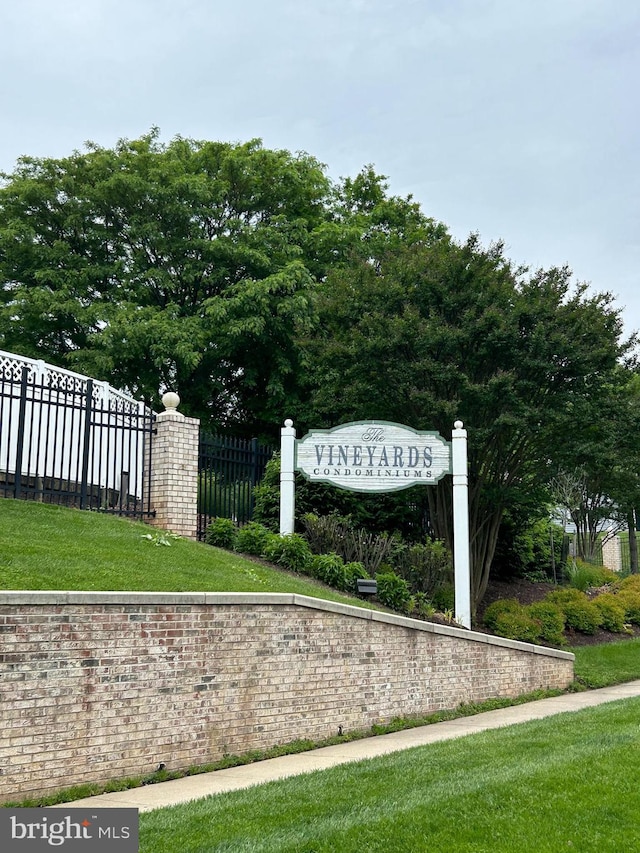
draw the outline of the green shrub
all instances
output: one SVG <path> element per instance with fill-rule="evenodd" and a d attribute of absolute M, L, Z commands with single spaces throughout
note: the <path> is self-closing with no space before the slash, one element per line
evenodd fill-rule
<path fill-rule="evenodd" d="M 550 644 L 557 645 L 564 645 L 566 641 L 564 636 L 565 622 L 565 617 L 559 606 L 549 601 L 545 600 L 533 603 L 526 608 L 527 614 L 539 625 L 539 636 L 541 640 Z"/>
<path fill-rule="evenodd" d="M 308 572 L 317 579 L 339 590 L 347 592 L 357 592 L 357 579 L 369 577 L 362 564 L 355 562 L 346 563 L 338 554 L 326 554 L 324 555 L 313 555 L 310 561 Z"/>
<path fill-rule="evenodd" d="M 349 518 L 333 514 L 322 516 L 312 513 L 307 513 L 301 519 L 305 537 L 309 543 L 312 551 L 319 554 L 336 553 L 347 562 L 360 562 L 371 573 L 375 573 L 392 552 L 393 540 L 388 535 L 372 533 L 360 527 L 354 527 Z"/>
<path fill-rule="evenodd" d="M 235 550 L 241 553 L 257 556 L 263 556 L 269 539 L 273 534 L 263 525 L 257 522 L 252 521 L 239 528 L 236 535 L 235 544 Z"/>
<path fill-rule="evenodd" d="M 253 492 L 254 505 L 253 510 L 253 519 L 262 524 L 275 533 L 279 530 L 280 518 L 280 461 L 279 454 L 274 454 L 273 458 L 267 463 L 263 477 L 260 483 L 254 487 Z"/>
<path fill-rule="evenodd" d="M 431 600 L 437 611 L 442 612 L 451 611 L 455 609 L 455 589 L 453 583 L 446 583 L 438 587 L 431 596 Z"/>
<path fill-rule="evenodd" d="M 615 598 L 624 607 L 625 615 L 625 621 L 632 624 L 640 626 L 640 591 L 636 589 L 635 585 L 628 585 L 615 594 Z"/>
<path fill-rule="evenodd" d="M 630 575 L 623 579 L 618 579 L 614 585 L 613 590 L 614 592 L 629 591 L 640 593 L 640 574 L 633 574 L 635 575 Z"/>
<path fill-rule="evenodd" d="M 616 633 L 622 633 L 625 631 L 626 609 L 624 601 L 620 600 L 620 596 L 609 593 L 605 593 L 596 597 L 593 601 L 599 612 L 601 617 L 601 625 L 605 630 Z"/>
<path fill-rule="evenodd" d="M 326 584 L 336 588 L 343 588 L 344 584 L 344 560 L 339 555 L 335 554 L 312 555 L 309 566 L 309 571 L 312 576 Z"/>
<path fill-rule="evenodd" d="M 312 556 L 308 543 L 300 534 L 294 534 L 283 536 L 275 534 L 270 534 L 263 555 L 266 559 L 294 572 L 303 573 L 308 572 Z"/>
<path fill-rule="evenodd" d="M 370 577 L 370 575 L 361 563 L 357 561 L 353 561 L 351 562 L 345 563 L 344 568 L 346 586 L 345 587 L 345 591 L 357 591 L 357 579 L 366 579 Z"/>
<path fill-rule="evenodd" d="M 318 554 L 338 554 L 342 556 L 345 549 L 344 545 L 345 533 L 350 527 L 350 519 L 333 513 L 325 516 L 320 516 L 314 513 L 307 513 L 302 516 L 301 520 L 303 531 L 313 553 Z"/>
<path fill-rule="evenodd" d="M 233 550 L 237 533 L 237 527 L 232 519 L 219 517 L 212 520 L 208 526 L 206 531 L 205 538 L 206 543 L 210 545 L 229 550 Z"/>
<path fill-rule="evenodd" d="M 392 557 L 393 567 L 397 574 L 405 579 L 414 593 L 424 593 L 430 598 L 439 586 L 451 581 L 452 575 L 452 555 L 441 541 L 428 541 L 424 543 L 398 547 L 394 551 Z"/>
<path fill-rule="evenodd" d="M 546 596 L 545 601 L 550 601 L 559 606 L 565 617 L 567 627 L 582 633 L 591 635 L 596 633 L 602 622 L 602 618 L 598 609 L 593 602 L 588 599 L 584 592 L 574 588 L 565 588 L 551 592 Z"/>
<path fill-rule="evenodd" d="M 410 616 L 420 619 L 427 620 L 436 613 L 436 609 L 425 593 L 417 592 L 411 598 L 408 604 L 407 611 Z"/>
<path fill-rule="evenodd" d="M 484 619 L 485 625 L 497 635 L 516 640 L 533 643 L 537 642 L 540 637 L 540 623 L 528 613 L 526 608 L 514 599 L 503 599 L 493 603 L 486 609 Z"/>
<path fill-rule="evenodd" d="M 517 612 L 521 606 L 519 602 L 515 599 L 499 599 L 488 606 L 485 611 L 483 620 L 486 627 L 491 631 L 496 631 L 497 621 L 504 613 L 512 613 Z"/>
<path fill-rule="evenodd" d="M 557 573 L 562 574 L 566 557 L 565 550 L 566 537 L 562 528 L 549 522 L 547 516 L 532 521 L 531 514 L 532 507 L 523 505 L 519 511 L 515 506 L 506 510 L 502 519 L 491 571 L 494 578 L 510 578 L 514 576 L 530 579 L 535 578 L 535 582 L 549 582 L 555 579 Z"/>
<path fill-rule="evenodd" d="M 382 604 L 390 608 L 399 612 L 407 612 L 411 598 L 411 594 L 408 586 L 405 580 L 393 572 L 376 573 L 377 589 L 377 597 Z"/>
<path fill-rule="evenodd" d="M 565 571 L 566 576 L 570 586 L 584 592 L 591 588 L 598 588 L 611 583 L 617 579 L 617 575 L 605 567 L 594 565 L 577 559 L 572 563 L 568 564 Z"/>

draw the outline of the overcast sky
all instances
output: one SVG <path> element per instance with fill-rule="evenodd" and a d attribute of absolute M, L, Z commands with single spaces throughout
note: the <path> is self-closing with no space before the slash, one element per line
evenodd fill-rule
<path fill-rule="evenodd" d="M 389 178 L 392 193 L 413 195 L 427 214 L 446 223 L 459 240 L 476 230 L 485 243 L 502 238 L 512 260 L 534 267 L 569 264 L 578 280 L 590 281 L 594 290 L 612 292 L 624 313 L 626 331 L 640 329 L 640 192 L 639 88 L 640 84 L 640 3 L 636 0 L 234 0 L 2 0 L 0 7 L 0 171 L 12 171 L 19 155 L 66 156 L 89 140 L 111 147 L 120 137 L 135 138 L 157 125 L 165 142 L 176 136 L 237 142 L 260 136 L 266 146 L 308 152 L 327 164 L 330 177 L 354 175 L 369 162 Z"/>

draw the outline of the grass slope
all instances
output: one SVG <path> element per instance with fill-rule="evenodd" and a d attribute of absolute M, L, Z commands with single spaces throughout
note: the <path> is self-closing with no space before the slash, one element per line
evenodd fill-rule
<path fill-rule="evenodd" d="M 373 853 L 417 853 L 555 853 L 568 849 L 584 853 L 621 853 L 640 849 L 640 790 L 636 781 L 640 770 L 639 698 L 432 745 L 141 815 L 141 853 L 194 853 L 220 851 L 239 853 Z"/>
<path fill-rule="evenodd" d="M 81 590 L 278 592 L 294 593 L 367 607 L 368 602 L 343 594 L 309 578 L 280 570 L 204 544 L 182 539 L 170 540 L 170 546 L 156 546 L 143 536 L 157 532 L 147 525 L 108 515 L 10 499 L 0 499 L 0 590 Z"/>

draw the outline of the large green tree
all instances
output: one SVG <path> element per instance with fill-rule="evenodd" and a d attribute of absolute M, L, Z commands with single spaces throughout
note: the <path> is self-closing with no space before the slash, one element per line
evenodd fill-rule
<path fill-rule="evenodd" d="M 386 419 L 449 436 L 455 419 L 461 418 L 469 429 L 470 475 L 470 513 L 473 601 L 478 604 L 486 588 L 503 512 L 547 475 L 549 462 L 567 430 L 575 429 L 570 410 L 574 401 L 595 400 L 623 354 L 620 316 L 607 295 L 589 296 L 582 285 L 572 289 L 569 269 L 553 269 L 530 274 L 511 265 L 499 244 L 484 249 L 475 236 L 460 246 L 445 234 L 434 234 L 431 239 L 406 239 L 401 245 L 379 242 L 376 253 L 370 245 L 352 264 L 330 274 L 323 286 L 319 309 L 323 333 L 307 343 L 314 372 L 307 419 L 319 427 L 356 419 Z M 451 545 L 451 485 L 447 477 L 435 487 L 426 487 L 433 533 Z"/>
<path fill-rule="evenodd" d="M 138 140 L 122 140 L 111 150 L 88 143 L 85 151 L 60 159 L 22 157 L 14 173 L 3 175 L 0 186 L 0 348 L 48 360 L 110 382 L 157 406 L 162 392 L 171 388 L 183 396 L 182 410 L 213 426 L 232 425 L 236 433 L 275 435 L 285 413 L 297 411 L 300 380 L 304 373 L 299 341 L 316 329 L 315 287 L 332 269 L 348 263 L 357 246 L 373 252 L 379 242 L 400 244 L 408 234 L 444 233 L 444 227 L 427 218 L 411 200 L 389 197 L 385 181 L 368 166 L 354 178 L 331 183 L 322 164 L 309 155 L 264 149 L 259 140 L 238 144 L 177 139 L 162 145 L 156 129 Z"/>
<path fill-rule="evenodd" d="M 295 340 L 313 316 L 309 294 L 316 277 L 325 273 L 331 224 L 327 204 L 332 189 L 321 165 L 309 155 L 267 150 L 256 140 L 243 145 L 175 139 L 164 146 L 154 131 L 138 140 L 121 142 L 112 150 L 89 144 L 87 150 L 63 159 L 21 158 L 14 174 L 4 175 L 0 195 L 0 279 L 3 283 L 0 316 L 0 347 L 26 355 L 42 357 L 103 379 L 157 404 L 159 394 L 168 387 L 182 394 L 187 412 L 218 424 L 233 421 L 250 433 L 279 418 L 299 367 Z"/>

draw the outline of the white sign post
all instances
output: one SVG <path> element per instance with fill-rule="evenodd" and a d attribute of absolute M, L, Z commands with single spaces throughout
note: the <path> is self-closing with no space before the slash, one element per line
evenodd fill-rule
<path fill-rule="evenodd" d="M 280 535 L 291 535 L 294 530 L 295 500 L 294 474 L 299 469 L 309 481 L 329 483 L 348 490 L 371 493 L 395 491 L 419 484 L 435 484 L 446 474 L 453 474 L 454 568 L 455 577 L 455 620 L 466 627 L 471 628 L 467 455 L 467 433 L 460 421 L 456 421 L 451 444 L 434 432 L 420 432 L 395 423 L 366 421 L 345 424 L 328 430 L 312 430 L 303 439 L 297 440 L 293 422 L 288 419 L 281 431 L 281 458 Z"/>
<path fill-rule="evenodd" d="M 286 419 L 281 430 L 281 462 L 280 485 L 280 536 L 291 535 L 294 531 L 295 507 L 295 461 L 296 433 L 292 420 Z"/>
<path fill-rule="evenodd" d="M 454 567 L 455 613 L 456 621 L 468 628 L 471 627 L 470 551 L 468 509 L 467 433 L 461 421 L 456 421 L 452 433 L 453 514 L 454 532 Z"/>

